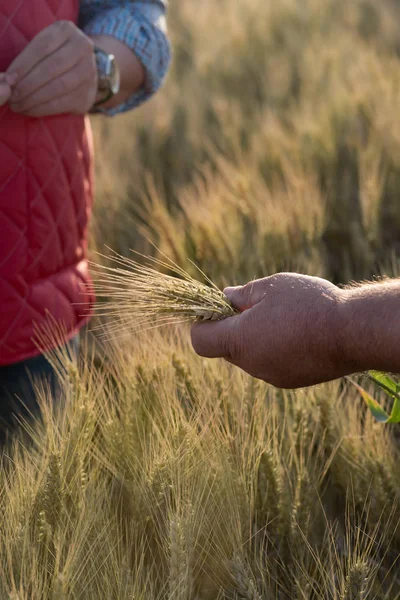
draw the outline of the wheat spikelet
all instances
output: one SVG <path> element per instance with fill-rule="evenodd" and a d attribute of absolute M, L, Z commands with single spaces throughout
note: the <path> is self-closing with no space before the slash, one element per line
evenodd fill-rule
<path fill-rule="evenodd" d="M 38 531 L 36 542 L 36 550 L 39 568 L 44 581 L 45 582 L 51 579 L 53 575 L 55 566 L 55 547 L 53 541 L 53 532 L 51 527 L 47 520 L 45 510 L 40 511 L 37 523 Z"/>
<path fill-rule="evenodd" d="M 211 321 L 233 316 L 237 313 L 226 297 L 205 274 L 198 270 L 206 280 L 207 285 L 194 279 L 185 271 L 167 258 L 167 262 L 149 257 L 145 257 L 150 264 L 145 265 L 114 253 L 112 257 L 105 257 L 117 266 L 112 267 L 91 263 L 95 271 L 95 287 L 98 298 L 105 298 L 106 302 L 97 306 L 97 314 L 117 319 L 121 325 L 112 325 L 111 332 L 123 331 L 128 327 L 136 330 L 175 323 L 211 320 Z M 168 269 L 173 275 L 163 273 L 156 269 Z"/>
<path fill-rule="evenodd" d="M 67 596 L 67 592 L 65 579 L 63 574 L 59 573 L 55 579 L 52 587 L 52 591 L 51 600 L 66 600 Z"/>
<path fill-rule="evenodd" d="M 182 598 L 182 584 L 185 577 L 186 566 L 185 545 L 181 521 L 178 516 L 170 521 L 170 598 Z"/>
<path fill-rule="evenodd" d="M 170 592 L 169 596 L 170 600 L 190 600 L 193 583 L 192 577 L 191 559 L 191 549 L 189 545 L 190 540 L 188 538 L 189 534 L 188 523 L 187 519 L 174 515 L 170 521 L 170 576 L 169 580 L 170 586 Z"/>
<path fill-rule="evenodd" d="M 312 419 L 312 414 L 304 406 L 295 408 L 295 412 L 293 426 L 293 433 L 295 440 L 296 455 L 301 457 L 308 453 L 313 446 L 313 441 L 314 431 Z"/>
<path fill-rule="evenodd" d="M 303 533 L 306 533 L 308 529 L 312 508 L 310 500 L 312 498 L 310 478 L 307 472 L 299 473 L 296 484 L 294 499 L 291 509 L 291 528 L 292 544 L 299 536 L 298 526 L 300 527 Z"/>
<path fill-rule="evenodd" d="M 342 599 L 345 600 L 364 600 L 367 598 L 368 576 L 369 570 L 368 565 L 365 560 L 358 560 L 350 567 L 350 571 L 346 578 L 345 590 Z"/>
<path fill-rule="evenodd" d="M 80 471 L 80 484 L 82 493 L 85 495 L 88 483 L 88 475 L 85 466 L 82 460 Z"/>
<path fill-rule="evenodd" d="M 36 493 L 32 503 L 32 508 L 30 516 L 30 521 L 34 531 L 39 527 L 39 537 L 43 540 L 44 531 L 48 529 L 53 533 L 56 531 L 61 514 L 62 502 L 64 492 L 61 478 L 60 467 L 60 455 L 56 452 L 51 452 L 48 461 L 47 470 L 44 479 Z"/>
<path fill-rule="evenodd" d="M 237 558 L 230 562 L 230 570 L 235 584 L 238 597 L 242 600 L 261 600 L 261 596 L 258 592 L 254 578 L 248 567 L 240 558 Z"/>
<path fill-rule="evenodd" d="M 159 456 L 151 466 L 148 476 L 148 482 L 151 492 L 152 500 L 155 509 L 158 509 L 165 505 L 167 498 L 169 498 L 171 487 L 170 464 L 171 460 L 164 456 Z"/>
<path fill-rule="evenodd" d="M 181 403 L 187 415 L 190 415 L 196 403 L 199 393 L 195 386 L 191 372 L 187 365 L 175 354 L 172 355 L 172 364 L 176 374 L 177 386 L 180 396 Z"/>
<path fill-rule="evenodd" d="M 274 531 L 279 528 L 278 522 L 279 518 L 281 503 L 281 492 L 282 484 L 279 469 L 276 458 L 271 449 L 263 451 L 258 461 L 257 478 L 257 499 L 259 518 L 264 526 L 270 520 Z"/>
<path fill-rule="evenodd" d="M 59 453 L 51 452 L 49 459 L 48 474 L 44 488 L 43 501 L 43 506 L 45 513 L 46 519 L 54 532 L 57 527 L 61 513 L 63 492 L 60 468 L 60 457 Z"/>
<path fill-rule="evenodd" d="M 48 526 L 47 522 L 46 521 L 46 516 L 45 511 L 40 511 L 38 519 L 38 535 L 37 540 L 38 544 L 39 544 L 45 541 L 47 536 Z"/>

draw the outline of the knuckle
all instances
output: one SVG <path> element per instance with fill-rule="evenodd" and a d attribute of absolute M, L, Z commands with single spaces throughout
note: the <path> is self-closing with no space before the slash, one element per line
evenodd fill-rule
<path fill-rule="evenodd" d="M 81 81 L 85 81 L 89 79 L 92 80 L 97 76 L 97 69 L 96 64 L 94 58 L 90 57 L 86 57 L 80 61 L 77 71 L 79 71 Z"/>
<path fill-rule="evenodd" d="M 82 33 L 81 39 L 82 37 L 82 44 L 85 49 L 88 53 L 92 53 L 95 44 L 94 43 L 87 35 L 83 34 Z"/>
<path fill-rule="evenodd" d="M 271 289 L 277 281 L 272 277 L 266 277 L 255 281 L 251 293 L 252 294 L 251 298 L 253 303 L 257 303 L 261 302 Z"/>
<path fill-rule="evenodd" d="M 249 282 L 244 286 L 243 293 L 245 304 L 250 307 L 257 303 L 260 299 L 260 295 L 264 293 L 264 285 L 260 283 L 263 280 L 255 280 L 250 282 Z"/>
<path fill-rule="evenodd" d="M 254 288 L 255 282 L 254 281 L 250 282 L 249 282 L 244 286 L 243 293 L 245 299 L 246 305 L 252 305 L 252 300 L 254 296 Z"/>
<path fill-rule="evenodd" d="M 80 54 L 84 55 L 88 54 L 90 50 L 90 46 L 88 44 L 86 40 L 86 36 L 81 35 L 83 36 L 79 36 L 79 37 L 76 41 L 75 47 Z"/>
<path fill-rule="evenodd" d="M 93 60 L 91 60 L 86 68 L 86 72 L 89 77 L 92 78 L 97 77 L 97 70 L 96 63 L 94 58 L 93 56 Z"/>
<path fill-rule="evenodd" d="M 61 20 L 56 23 L 59 33 L 64 34 L 68 34 L 74 29 L 74 25 L 71 21 L 65 20 Z"/>
<path fill-rule="evenodd" d="M 44 36 L 40 44 L 37 49 L 38 53 L 38 55 L 43 57 L 50 53 L 53 43 L 53 37 L 50 33 L 50 35 Z"/>
<path fill-rule="evenodd" d="M 57 21 L 57 22 L 49 26 L 42 31 L 37 38 L 38 45 L 37 49 L 40 54 L 45 55 L 52 51 L 54 44 L 60 35 L 64 36 L 64 28 L 63 21 Z"/>

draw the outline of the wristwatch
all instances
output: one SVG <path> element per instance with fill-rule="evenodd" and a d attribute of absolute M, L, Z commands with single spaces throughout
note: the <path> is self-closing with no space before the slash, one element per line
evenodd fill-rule
<path fill-rule="evenodd" d="M 110 99 L 110 98 L 118 93 L 120 89 L 120 74 L 114 55 L 110 54 L 95 46 L 94 50 L 98 75 L 98 91 L 104 95 L 99 101 L 94 104 L 90 112 L 103 112 L 100 107 Z"/>

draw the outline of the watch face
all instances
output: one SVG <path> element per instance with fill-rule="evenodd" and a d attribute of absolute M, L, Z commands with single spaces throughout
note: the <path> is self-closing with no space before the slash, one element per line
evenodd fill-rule
<path fill-rule="evenodd" d="M 100 49 L 96 48 L 95 50 L 99 81 L 99 89 L 109 91 L 114 95 L 118 93 L 120 89 L 120 76 L 118 67 L 116 63 L 115 58 L 112 54 L 108 54 Z"/>

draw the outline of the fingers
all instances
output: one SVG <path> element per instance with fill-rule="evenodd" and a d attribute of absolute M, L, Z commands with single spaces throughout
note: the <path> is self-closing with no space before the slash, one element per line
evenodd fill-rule
<path fill-rule="evenodd" d="M 67 73 L 77 66 L 76 72 L 80 69 L 77 67 L 84 56 L 88 54 L 89 46 L 83 48 L 83 44 L 74 44 L 73 48 L 71 43 L 67 43 L 55 53 L 45 58 L 32 68 L 32 69 L 24 78 L 19 80 L 13 91 L 11 98 L 11 103 L 16 104 L 23 103 L 26 98 L 30 101 L 29 107 L 38 104 L 34 95 L 49 83 L 55 80 L 57 81 L 59 95 L 68 91 L 79 84 L 79 80 L 72 86 L 68 86 L 65 78 L 72 77 Z M 80 82 L 88 76 L 84 71 L 82 74 L 82 67 L 79 73 Z M 82 63 L 83 67 L 87 67 L 89 63 Z M 93 67 L 95 64 L 95 60 L 93 55 Z M 33 97 L 34 101 L 30 102 Z"/>
<path fill-rule="evenodd" d="M 83 91 L 85 81 L 93 79 L 96 75 L 95 62 L 91 66 L 86 60 L 82 60 L 67 72 L 57 77 L 53 78 L 47 83 L 23 99 L 16 101 L 16 94 L 12 93 L 10 100 L 10 107 L 13 111 L 34 116 L 33 111 L 52 102 L 59 107 L 63 97 L 71 99 L 73 94 L 77 95 L 79 89 L 79 103 L 76 104 L 77 107 L 82 104 L 82 96 L 81 91 L 84 93 L 92 92 L 93 86 L 88 86 L 88 92 Z M 87 105 L 88 109 L 93 103 L 95 98 L 89 97 Z"/>
<path fill-rule="evenodd" d="M 51 116 L 59 114 L 85 114 L 90 108 L 93 105 L 95 92 L 90 88 L 85 83 L 69 93 L 56 97 L 52 97 L 41 104 L 23 111 L 22 114 L 32 117 L 36 117 Z"/>
<path fill-rule="evenodd" d="M 39 62 L 56 51 L 59 48 L 65 44 L 71 34 L 71 30 L 75 27 L 73 23 L 68 21 L 60 21 L 49 26 L 40 32 L 24 49 L 15 59 L 11 64 L 7 71 L 9 73 L 16 73 L 20 81 L 35 67 L 35 65 Z"/>
<path fill-rule="evenodd" d="M 9 99 L 10 106 L 13 111 L 29 116 L 38 117 L 67 113 L 76 114 L 85 114 L 91 107 L 95 101 L 97 92 L 97 74 L 95 56 L 93 52 L 93 41 L 82 32 L 70 21 L 59 21 L 46 28 L 35 37 L 9 67 L 6 77 L 18 77 L 14 88 Z"/>
<path fill-rule="evenodd" d="M 0 73 L 0 83 L 4 83 L 9 84 L 7 85 L 11 87 L 14 86 L 17 80 L 17 78 L 16 74 Z"/>
<path fill-rule="evenodd" d="M 231 287 L 224 288 L 224 293 L 231 302 L 234 307 L 243 312 L 261 302 L 267 293 L 270 284 L 267 277 L 250 282 L 243 286 Z"/>
<path fill-rule="evenodd" d="M 193 325 L 191 331 L 191 336 L 192 344 L 196 353 L 203 357 L 212 358 L 220 358 L 231 359 L 238 323 L 239 317 L 232 317 L 219 321 L 200 323 Z"/>

